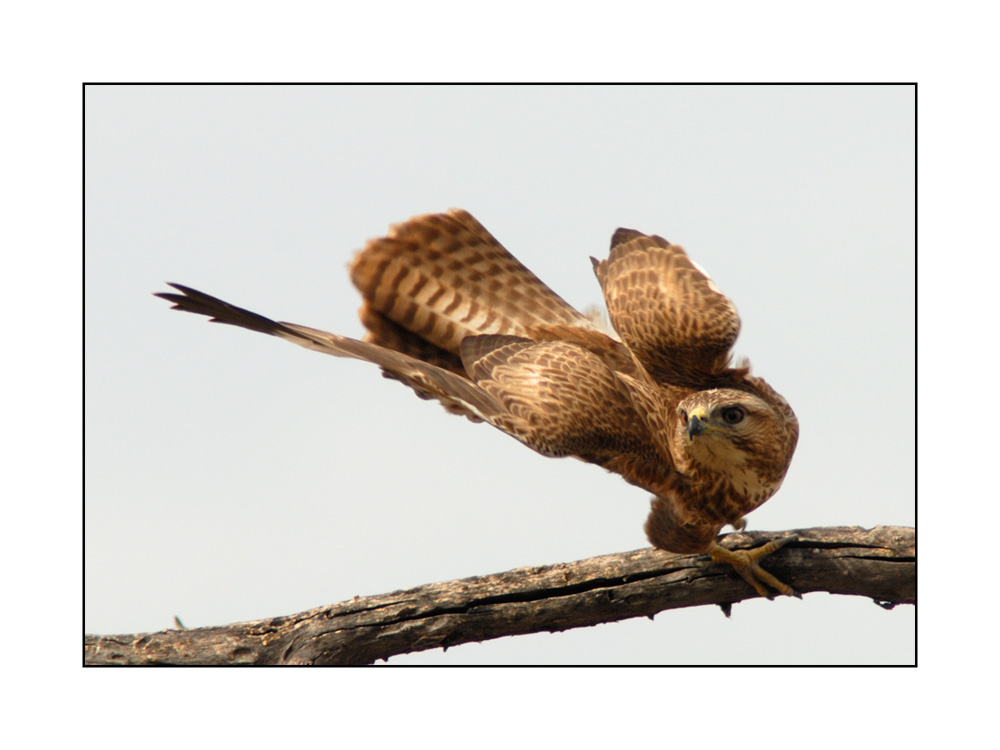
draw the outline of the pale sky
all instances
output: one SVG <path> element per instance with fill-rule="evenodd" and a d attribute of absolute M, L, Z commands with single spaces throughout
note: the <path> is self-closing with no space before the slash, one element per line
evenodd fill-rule
<path fill-rule="evenodd" d="M 179 314 L 151 295 L 175 280 L 270 317 L 354 336 L 362 331 L 345 266 L 365 241 L 410 216 L 457 207 L 468 209 L 523 263 L 577 308 L 601 302 L 588 256 L 602 257 L 617 226 L 660 234 L 683 246 L 737 305 L 744 325 L 735 349 L 792 404 L 802 425 L 799 446 L 782 490 L 748 518 L 749 529 L 774 530 L 838 525 L 915 524 L 915 430 L 912 418 L 887 435 L 881 415 L 912 415 L 915 396 L 914 95 L 912 87 L 90 87 L 86 93 L 85 320 L 86 389 L 85 630 L 103 635 L 169 628 L 176 614 L 191 628 L 283 615 L 361 595 L 644 547 L 648 494 L 591 465 L 543 458 L 487 425 L 472 425 L 381 376 L 373 365 L 321 356 L 271 338 Z M 799 600 L 752 601 L 736 605 L 729 620 L 711 606 L 561 633 L 523 636 L 392 658 L 389 663 L 906 664 L 914 662 L 915 608 L 881 609 L 867 599 L 813 593 Z"/>

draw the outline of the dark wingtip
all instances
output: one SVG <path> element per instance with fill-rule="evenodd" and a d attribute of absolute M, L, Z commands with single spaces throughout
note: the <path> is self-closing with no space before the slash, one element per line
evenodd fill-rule
<path fill-rule="evenodd" d="M 619 227 L 612 236 L 611 244 L 612 258 L 616 256 L 615 250 L 628 244 L 628 248 L 623 248 L 616 255 L 623 254 L 632 250 L 645 249 L 652 247 L 669 248 L 672 244 L 661 236 L 653 234 L 649 235 L 630 228 Z"/>
<path fill-rule="evenodd" d="M 593 270 L 597 279 L 602 287 L 603 288 L 605 274 L 607 265 L 607 261 L 600 261 L 591 255 Z"/>
<path fill-rule="evenodd" d="M 633 239 L 640 237 L 645 237 L 646 235 L 636 230 L 627 228 L 619 227 L 614 233 L 611 240 L 611 249 L 612 249 Z"/>

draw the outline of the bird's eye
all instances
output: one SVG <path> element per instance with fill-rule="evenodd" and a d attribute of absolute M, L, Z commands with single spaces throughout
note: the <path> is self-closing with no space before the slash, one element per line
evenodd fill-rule
<path fill-rule="evenodd" d="M 680 411 L 680 415 L 682 422 L 682 424 L 687 425 L 688 423 L 688 414 L 686 410 L 682 409 Z"/>
<path fill-rule="evenodd" d="M 742 421 L 745 416 L 744 410 L 738 406 L 732 406 L 723 410 L 722 417 L 727 424 L 736 424 Z"/>

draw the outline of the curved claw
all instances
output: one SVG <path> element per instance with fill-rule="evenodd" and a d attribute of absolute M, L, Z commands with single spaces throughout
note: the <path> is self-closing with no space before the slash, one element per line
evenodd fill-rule
<path fill-rule="evenodd" d="M 770 541 L 760 547 L 749 550 L 728 550 L 715 542 L 709 552 L 713 560 L 730 564 L 761 596 L 772 598 L 773 594 L 763 585 L 766 584 L 783 595 L 801 597 L 797 592 L 760 567 L 759 561 L 789 543 L 799 538 L 794 534 Z"/>

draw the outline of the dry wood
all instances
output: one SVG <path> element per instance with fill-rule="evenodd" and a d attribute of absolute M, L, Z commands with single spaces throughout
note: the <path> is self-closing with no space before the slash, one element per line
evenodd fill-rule
<path fill-rule="evenodd" d="M 707 556 L 677 555 L 648 548 L 569 563 L 516 569 L 503 573 L 427 585 L 404 591 L 357 599 L 286 616 L 222 626 L 129 635 L 85 636 L 85 663 L 91 665 L 368 664 L 400 654 L 507 636 L 546 631 L 552 632 L 658 613 L 669 609 L 717 603 L 727 614 L 732 603 L 758 596 L 729 566 L 712 562 Z M 796 530 L 799 539 L 765 559 L 762 566 L 803 594 L 816 591 L 870 597 L 884 607 L 916 602 L 914 529 L 905 527 L 833 527 Z M 756 532 L 729 534 L 723 543 L 731 549 L 755 547 L 782 534 Z"/>

